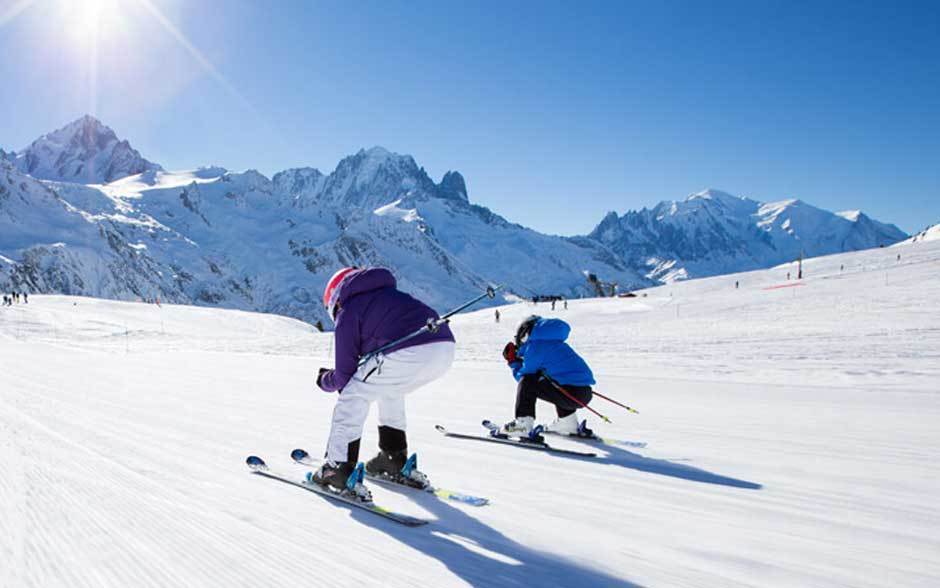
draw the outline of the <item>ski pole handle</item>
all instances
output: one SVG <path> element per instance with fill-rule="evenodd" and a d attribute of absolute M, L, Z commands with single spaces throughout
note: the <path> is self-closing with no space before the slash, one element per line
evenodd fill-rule
<path fill-rule="evenodd" d="M 496 291 L 502 288 L 502 285 L 493 286 L 491 285 L 486 288 L 484 293 L 460 306 L 443 315 L 438 321 L 438 323 L 448 322 L 449 318 L 471 306 L 484 298 L 495 299 Z"/>

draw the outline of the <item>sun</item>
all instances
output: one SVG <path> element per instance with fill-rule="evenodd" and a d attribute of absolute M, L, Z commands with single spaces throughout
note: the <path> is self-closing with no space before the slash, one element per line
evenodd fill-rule
<path fill-rule="evenodd" d="M 29 11 L 40 11 L 42 17 L 35 19 L 47 37 L 40 50 L 31 55 L 32 59 L 46 63 L 56 69 L 70 72 L 87 95 L 87 113 L 97 114 L 99 88 L 118 85 L 133 78 L 139 69 L 134 65 L 157 58 L 153 49 L 154 31 L 168 35 L 196 66 L 222 86 L 234 98 L 251 109 L 250 103 L 172 20 L 165 15 L 163 5 L 169 0 L 0 0 L 0 29 Z"/>
<path fill-rule="evenodd" d="M 64 5 L 66 29 L 73 41 L 83 45 L 96 45 L 101 41 L 105 41 L 119 31 L 122 25 L 122 3 L 118 0 L 63 0 Z"/>

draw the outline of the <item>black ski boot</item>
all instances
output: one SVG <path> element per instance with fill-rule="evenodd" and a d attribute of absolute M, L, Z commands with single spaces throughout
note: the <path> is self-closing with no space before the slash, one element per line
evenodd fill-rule
<path fill-rule="evenodd" d="M 417 459 L 415 454 L 408 458 L 406 450 L 389 452 L 381 451 L 372 459 L 365 464 L 366 472 L 371 476 L 383 478 L 402 484 L 421 489 L 430 487 L 428 477 L 417 469 Z"/>
<path fill-rule="evenodd" d="M 353 466 L 345 462 L 339 462 L 325 461 L 317 471 L 312 474 L 311 480 L 321 486 L 328 486 L 340 491 L 346 488 L 346 482 L 353 471 Z"/>
<path fill-rule="evenodd" d="M 366 463 L 366 470 L 368 474 L 373 476 L 386 475 L 393 476 L 401 472 L 407 460 L 407 454 L 405 450 L 400 451 L 395 451 L 391 452 L 381 451 L 373 458 Z"/>
<path fill-rule="evenodd" d="M 347 462 L 339 462 L 325 461 L 317 471 L 309 475 L 309 481 L 342 495 L 364 502 L 372 502 L 371 492 L 362 483 L 362 471 L 360 467 L 355 467 Z"/>

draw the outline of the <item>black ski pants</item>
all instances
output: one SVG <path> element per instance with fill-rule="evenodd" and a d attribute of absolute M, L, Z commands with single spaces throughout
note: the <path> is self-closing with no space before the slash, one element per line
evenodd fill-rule
<path fill-rule="evenodd" d="M 550 381 L 537 374 L 524 375 L 518 384 L 515 411 L 515 417 L 535 417 L 536 400 L 541 399 L 554 404 L 559 419 L 573 414 L 581 406 L 555 387 Z M 574 386 L 561 384 L 563 388 L 572 396 L 585 405 L 591 401 L 593 394 L 591 387 L 587 386 Z"/>

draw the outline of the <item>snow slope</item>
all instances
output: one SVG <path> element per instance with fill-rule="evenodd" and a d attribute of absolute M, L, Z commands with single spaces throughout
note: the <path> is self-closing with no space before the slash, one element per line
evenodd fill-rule
<path fill-rule="evenodd" d="M 498 354 L 520 318 L 532 312 L 552 314 L 546 305 L 510 304 L 497 326 L 491 308 L 457 317 L 458 362 L 446 378 L 409 397 L 409 439 L 436 484 L 491 497 L 491 506 L 474 508 L 374 486 L 375 499 L 389 507 L 434 519 L 426 528 L 409 529 L 329 503 L 311 494 L 247 474 L 242 460 L 255 451 L 275 466 L 302 474 L 286 456 L 298 444 L 317 454 L 324 446 L 334 398 L 312 387 L 317 366 L 330 364 L 331 338 L 294 319 L 226 310 L 42 295 L 0 313 L 0 586 L 183 586 L 333 585 L 436 586 L 933 586 L 939 584 L 940 470 L 935 459 L 940 413 L 940 241 L 806 260 L 804 281 L 786 280 L 790 266 L 668 285 L 641 292 L 638 298 L 575 301 L 554 313 L 574 325 L 572 344 L 591 361 L 599 380 L 598 389 L 637 408 L 641 415 L 629 415 L 600 400 L 591 404 L 614 421 L 594 428 L 609 438 L 647 443 L 646 448 L 611 447 L 593 462 L 441 438 L 432 428 L 437 423 L 472 433 L 482 417 L 510 418 L 514 386 Z M 363 442 L 363 457 L 375 450 L 374 421 L 369 422 Z"/>
<path fill-rule="evenodd" d="M 905 242 L 906 243 L 920 242 L 940 240 L 940 224 L 936 224 L 928 227 Z"/>

